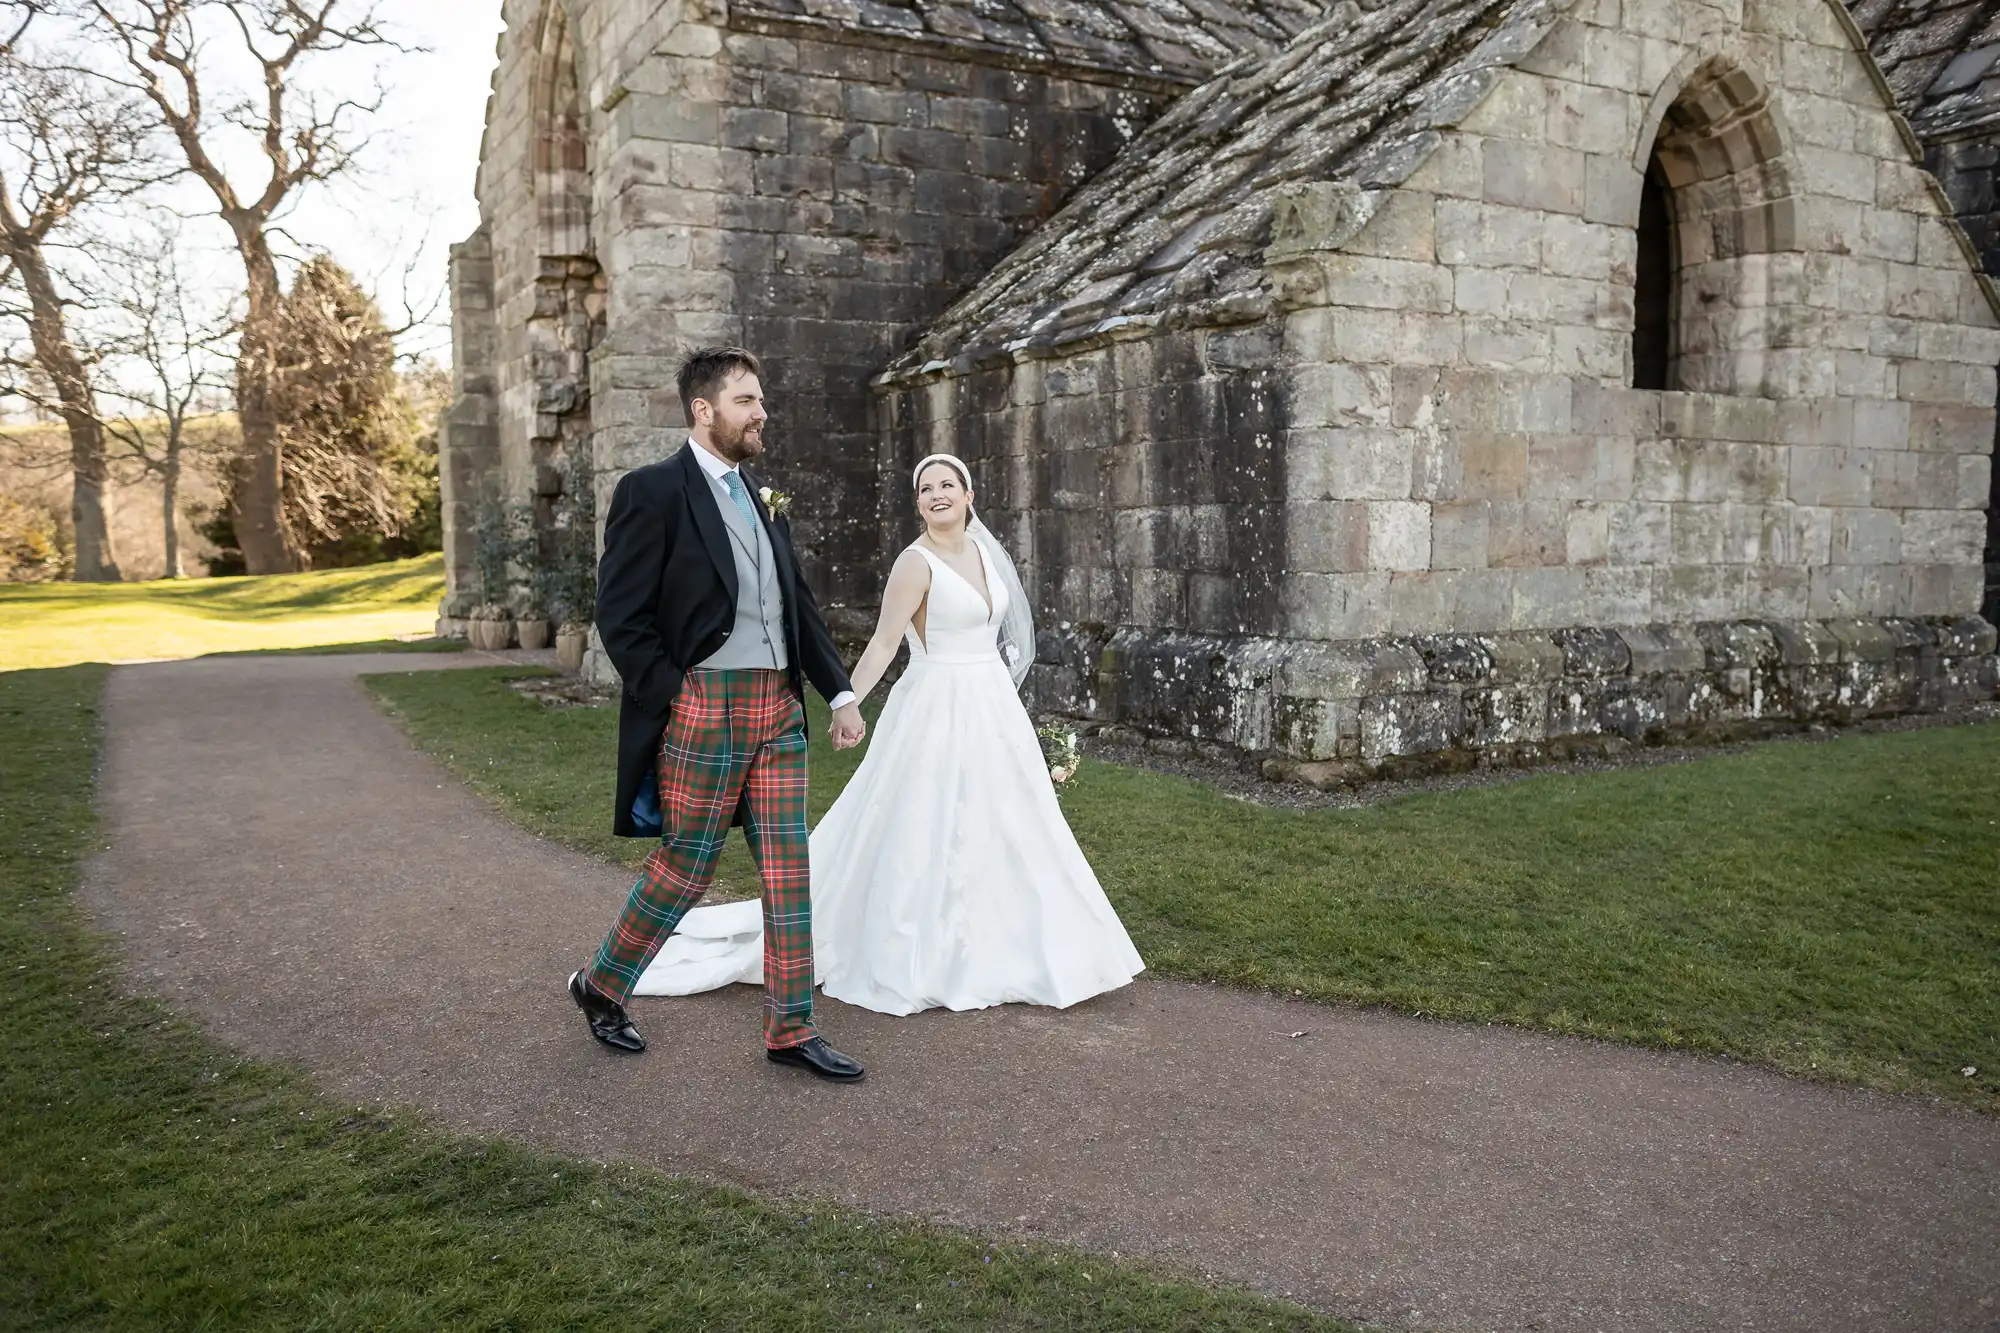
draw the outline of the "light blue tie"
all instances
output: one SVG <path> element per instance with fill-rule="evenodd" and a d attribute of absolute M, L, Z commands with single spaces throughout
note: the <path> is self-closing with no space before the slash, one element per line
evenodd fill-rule
<path fill-rule="evenodd" d="M 723 474 L 726 488 L 753 532 L 758 525 L 755 509 L 737 471 L 731 470 Z"/>

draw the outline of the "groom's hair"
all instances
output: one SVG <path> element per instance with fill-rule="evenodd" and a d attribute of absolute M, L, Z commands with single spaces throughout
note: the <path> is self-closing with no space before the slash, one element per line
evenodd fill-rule
<path fill-rule="evenodd" d="M 740 371 L 761 377 L 761 363 L 755 355 L 744 348 L 731 346 L 711 346 L 697 349 L 683 361 L 677 376 L 678 390 L 687 422 L 691 428 L 694 423 L 692 404 L 698 398 L 715 404 L 717 395 L 730 376 Z"/>

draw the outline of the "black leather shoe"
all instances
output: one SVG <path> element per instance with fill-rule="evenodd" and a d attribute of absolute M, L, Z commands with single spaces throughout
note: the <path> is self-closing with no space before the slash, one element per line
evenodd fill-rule
<path fill-rule="evenodd" d="M 607 1047 L 624 1052 L 637 1053 L 646 1050 L 646 1043 L 634 1027 L 621 1004 L 600 993 L 585 980 L 582 972 L 578 971 L 568 980 L 569 995 L 585 1015 L 592 1036 Z"/>
<path fill-rule="evenodd" d="M 818 1077 L 833 1081 L 861 1081 L 865 1076 L 865 1071 L 859 1063 L 835 1050 L 820 1037 L 816 1036 L 803 1043 L 789 1048 L 767 1050 L 767 1057 L 771 1062 L 801 1068 Z"/>

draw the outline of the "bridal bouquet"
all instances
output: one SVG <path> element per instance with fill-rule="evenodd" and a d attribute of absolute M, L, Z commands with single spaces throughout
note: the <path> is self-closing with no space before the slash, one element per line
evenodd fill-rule
<path fill-rule="evenodd" d="M 1052 783 L 1059 790 L 1073 779 L 1078 769 L 1080 754 L 1077 733 L 1072 729 L 1049 726 L 1038 728 L 1037 735 Z"/>

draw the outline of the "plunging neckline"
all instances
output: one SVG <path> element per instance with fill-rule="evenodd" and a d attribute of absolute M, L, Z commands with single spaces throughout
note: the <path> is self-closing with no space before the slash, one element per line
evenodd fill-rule
<path fill-rule="evenodd" d="M 967 541 L 974 549 L 981 568 L 982 577 L 990 592 L 983 592 L 943 559 L 942 555 L 919 541 L 916 545 L 940 567 L 951 573 L 970 591 L 980 598 L 987 610 L 981 625 L 992 623 L 994 615 L 994 603 L 990 594 L 991 572 L 981 543 L 968 537 Z"/>

